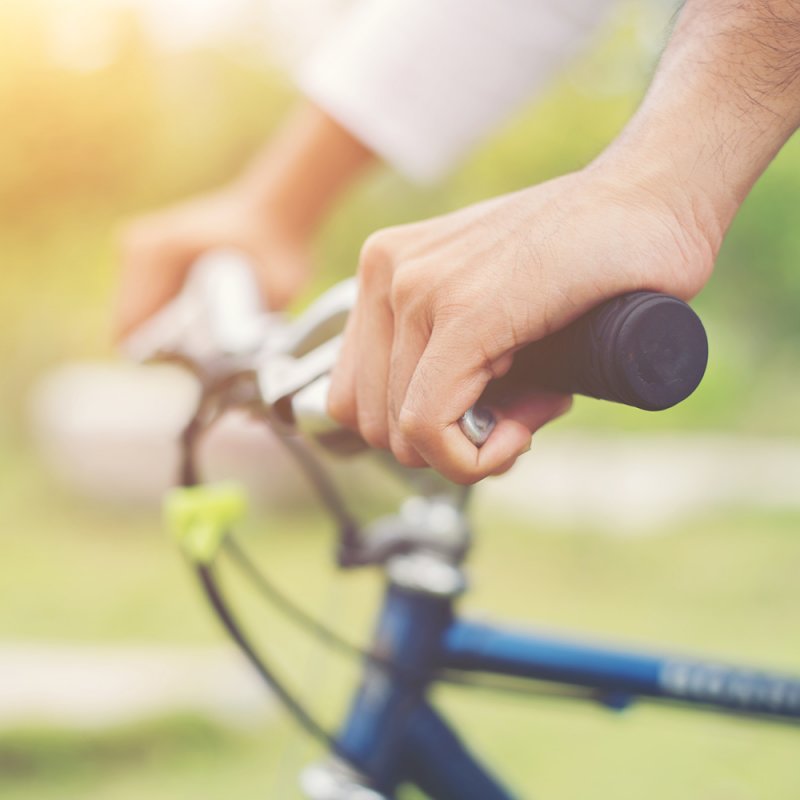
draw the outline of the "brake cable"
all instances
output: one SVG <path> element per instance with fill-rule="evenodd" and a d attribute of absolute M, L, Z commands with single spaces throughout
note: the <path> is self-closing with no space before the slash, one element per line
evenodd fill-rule
<path fill-rule="evenodd" d="M 334 630 L 303 610 L 284 593 L 260 570 L 235 537 L 229 536 L 222 547 L 232 561 L 266 602 L 270 603 L 298 626 L 340 652 L 363 660 L 372 665 L 391 673 L 393 677 L 410 682 L 419 682 L 419 678 L 400 668 L 395 662 L 375 654 L 346 639 Z M 527 694 L 544 697 L 592 699 L 595 695 L 592 691 L 544 689 L 511 679 L 491 679 L 484 675 L 469 676 L 461 672 L 448 670 L 437 674 L 437 682 L 464 688 L 481 689 L 508 694 L 522 695 Z"/>
<path fill-rule="evenodd" d="M 424 684 L 424 679 L 401 668 L 393 661 L 375 654 L 348 640 L 297 605 L 263 573 L 228 529 L 221 532 L 219 545 L 239 571 L 265 600 L 301 629 L 339 651 L 363 661 L 390 674 L 393 679 L 412 684 Z M 218 583 L 212 560 L 194 556 L 189 559 L 208 602 L 227 632 L 256 670 L 301 727 L 311 736 L 340 756 L 337 740 L 317 719 L 285 684 L 252 643 L 244 631 Z M 317 493 L 323 505 L 336 520 L 339 530 L 340 548 L 357 546 L 360 536 L 360 528 L 355 518 L 348 510 L 334 483 L 317 459 L 301 443 L 278 433 L 277 438 L 296 460 Z M 509 680 L 493 680 L 485 676 L 469 676 L 453 670 L 445 670 L 436 675 L 436 682 L 462 688 L 542 698 L 602 700 L 595 692 L 575 689 L 546 689 Z M 202 487 L 195 460 L 197 438 L 217 417 L 216 412 L 205 420 L 206 407 L 201 407 L 185 429 L 181 438 L 180 486 L 185 489 Z"/>
<path fill-rule="evenodd" d="M 264 657 L 260 655 L 242 628 L 218 583 L 212 564 L 215 553 L 208 549 L 208 536 L 200 542 L 202 550 L 188 553 L 190 564 L 211 607 L 228 633 L 262 678 L 302 728 L 313 738 L 341 756 L 336 739 L 308 710 L 305 706 L 283 682 Z M 213 424 L 217 415 L 212 413 L 211 419 L 203 419 L 208 409 L 202 403 L 195 415 L 185 428 L 181 437 L 180 487 L 185 490 L 197 489 L 202 486 L 195 459 L 197 438 L 209 424 Z M 223 541 L 227 539 L 230 530 L 224 529 L 218 532 L 219 539 Z"/>
<path fill-rule="evenodd" d="M 334 736 L 328 732 L 283 683 L 261 655 L 255 649 L 235 618 L 221 591 L 210 566 L 199 564 L 194 568 L 209 602 L 227 631 L 263 679 L 306 732 L 338 754 L 338 745 Z"/>

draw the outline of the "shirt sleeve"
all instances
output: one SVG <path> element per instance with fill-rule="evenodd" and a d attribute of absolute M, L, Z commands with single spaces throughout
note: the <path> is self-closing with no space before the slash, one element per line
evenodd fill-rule
<path fill-rule="evenodd" d="M 615 0 L 362 0 L 341 20 L 325 44 L 301 70 L 297 80 L 304 93 L 387 162 L 414 181 L 429 182 L 441 177 L 488 133 L 541 88 L 589 39 Z"/>

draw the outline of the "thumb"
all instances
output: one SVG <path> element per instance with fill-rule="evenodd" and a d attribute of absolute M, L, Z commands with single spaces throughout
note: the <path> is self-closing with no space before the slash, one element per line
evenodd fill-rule
<path fill-rule="evenodd" d="M 264 307 L 273 310 L 282 310 L 292 303 L 306 286 L 311 274 L 311 255 L 300 243 L 295 245 L 283 243 L 260 242 L 250 249 Z"/>
<path fill-rule="evenodd" d="M 479 449 L 469 441 L 462 431 L 458 422 L 465 411 L 477 402 L 488 383 L 510 369 L 512 356 L 509 352 L 491 361 L 485 357 L 480 343 L 475 336 L 454 336 L 453 332 L 434 329 L 410 381 L 400 416 L 400 431 L 407 444 L 415 450 L 425 462 L 449 479 L 459 483 L 473 483 L 490 474 L 529 448 L 531 433 L 552 410 L 539 403 L 508 410 L 499 410 L 498 423 L 487 443 Z"/>
<path fill-rule="evenodd" d="M 141 246 L 125 248 L 119 280 L 114 318 L 116 339 L 121 340 L 178 293 L 192 262 L 193 252 L 176 252 L 168 248 Z"/>

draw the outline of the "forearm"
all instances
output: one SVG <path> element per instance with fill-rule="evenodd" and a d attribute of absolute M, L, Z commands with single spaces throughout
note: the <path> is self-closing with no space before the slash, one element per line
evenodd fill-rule
<path fill-rule="evenodd" d="M 712 239 L 720 240 L 745 197 L 768 164 L 800 124 L 800 3 L 796 0 L 689 0 L 683 9 L 649 91 L 637 114 L 598 163 L 610 162 L 652 182 L 654 190 L 663 192 L 665 187 L 680 187 L 693 213 Z"/>
<path fill-rule="evenodd" d="M 307 237 L 312 234 L 333 202 L 375 159 L 370 150 L 353 135 L 316 106 L 306 101 L 294 112 L 237 181 L 237 186 L 249 195 L 265 216 L 279 214 L 283 223 L 297 236 Z"/>
<path fill-rule="evenodd" d="M 116 324 L 119 337 L 126 335 L 178 292 L 190 267 L 200 255 L 213 249 L 233 247 L 247 254 L 254 266 L 265 298 L 273 308 L 283 308 L 295 298 L 310 274 L 309 241 L 331 203 L 373 158 L 364 145 L 309 103 L 297 110 L 246 171 L 228 187 L 141 219 L 131 226 L 125 236 Z"/>
<path fill-rule="evenodd" d="M 525 102 L 529 102 L 573 56 L 584 47 L 617 0 L 395 0 L 363 0 L 352 5 L 341 27 L 297 76 L 303 92 L 345 124 L 388 163 L 411 180 L 427 184 L 443 177 L 479 142 Z"/>

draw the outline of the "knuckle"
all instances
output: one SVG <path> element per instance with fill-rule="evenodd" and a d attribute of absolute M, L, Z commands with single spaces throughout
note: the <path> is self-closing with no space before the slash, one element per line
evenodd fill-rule
<path fill-rule="evenodd" d="M 395 459 L 403 466 L 409 468 L 415 468 L 426 467 L 427 463 L 419 454 L 416 450 L 412 447 L 400 436 L 393 434 L 390 438 L 391 451 Z"/>
<path fill-rule="evenodd" d="M 444 285 L 432 293 L 432 300 L 438 320 L 442 323 L 475 335 L 478 330 L 485 326 L 487 318 L 503 318 L 502 312 L 496 308 L 496 301 L 485 293 L 480 291 L 473 287 L 454 286 Z"/>
<path fill-rule="evenodd" d="M 414 270 L 407 268 L 398 269 L 393 276 L 390 291 L 390 303 L 395 313 L 407 312 L 413 310 L 423 293 L 423 284 Z"/>
<path fill-rule="evenodd" d="M 352 398 L 348 392 L 339 388 L 334 384 L 331 388 L 327 401 L 327 412 L 334 421 L 346 427 L 355 427 L 356 417 L 354 404 Z"/>
<path fill-rule="evenodd" d="M 427 466 L 427 464 L 413 447 L 412 448 L 395 427 L 392 427 L 389 434 L 391 451 L 394 457 L 402 466 L 410 468 L 417 468 Z"/>
<path fill-rule="evenodd" d="M 388 246 L 387 237 L 384 232 L 380 231 L 369 236 L 362 247 L 359 259 L 359 274 L 362 284 L 368 284 L 379 277 L 384 275 L 391 267 L 391 253 Z"/>
<path fill-rule="evenodd" d="M 424 420 L 417 411 L 406 406 L 402 408 L 398 416 L 397 423 L 397 429 L 399 434 L 402 439 L 408 442 L 416 442 L 424 439 L 427 432 Z"/>
<path fill-rule="evenodd" d="M 397 449 L 392 450 L 394 457 L 402 466 L 413 469 L 426 467 L 427 463 L 416 452 L 409 448 L 398 445 Z"/>
<path fill-rule="evenodd" d="M 387 429 L 385 425 L 376 419 L 363 416 L 359 418 L 358 427 L 362 438 L 372 447 L 378 449 L 389 449 L 389 438 Z"/>
<path fill-rule="evenodd" d="M 436 452 L 443 447 L 440 429 L 430 418 L 416 409 L 405 405 L 398 415 L 394 433 L 398 448 L 407 448 L 416 453 L 421 451 L 428 452 Z"/>

